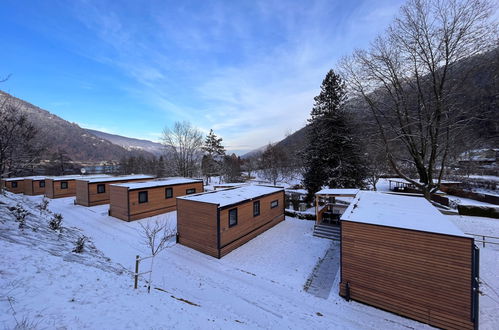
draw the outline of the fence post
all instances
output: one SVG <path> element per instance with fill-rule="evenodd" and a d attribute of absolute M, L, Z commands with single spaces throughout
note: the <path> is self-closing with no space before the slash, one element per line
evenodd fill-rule
<path fill-rule="evenodd" d="M 136 255 L 135 269 L 134 282 L 134 289 L 137 289 L 138 285 L 138 280 L 139 264 L 139 255 Z"/>
<path fill-rule="evenodd" d="M 485 247 L 485 236 L 483 236 L 483 247 Z"/>

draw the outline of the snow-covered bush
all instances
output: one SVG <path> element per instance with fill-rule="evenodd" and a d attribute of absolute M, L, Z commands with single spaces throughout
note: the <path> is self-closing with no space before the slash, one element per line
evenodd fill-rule
<path fill-rule="evenodd" d="M 49 226 L 52 230 L 56 231 L 61 229 L 62 225 L 63 216 L 61 214 L 57 213 L 56 213 L 49 222 Z"/>
<path fill-rule="evenodd" d="M 14 207 L 10 208 L 10 209 L 14 216 L 17 222 L 19 222 L 19 227 L 20 229 L 24 229 L 26 225 L 26 218 L 29 213 L 21 204 L 18 204 Z"/>
<path fill-rule="evenodd" d="M 81 253 L 84 251 L 85 243 L 87 239 L 87 237 L 85 236 L 80 236 L 77 240 L 75 244 L 75 249 L 74 247 L 73 252 L 77 253 Z"/>
<path fill-rule="evenodd" d="M 44 197 L 40 203 L 37 207 L 40 211 L 40 215 L 41 214 L 46 211 L 47 211 L 50 200 Z"/>

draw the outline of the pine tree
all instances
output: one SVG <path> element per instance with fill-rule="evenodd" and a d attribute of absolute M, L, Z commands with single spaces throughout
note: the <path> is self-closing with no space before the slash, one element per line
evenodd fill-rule
<path fill-rule="evenodd" d="M 339 188 L 363 187 L 366 172 L 361 153 L 361 149 L 356 137 L 352 132 L 344 105 L 347 99 L 344 81 L 330 69 L 322 83 L 320 94 L 314 98 L 314 104 L 309 121 L 308 144 L 303 153 L 305 168 L 304 178 L 303 182 L 309 193 L 309 198 L 324 186 Z"/>
<path fill-rule="evenodd" d="M 223 160 L 223 156 L 225 155 L 225 149 L 222 143 L 223 139 L 217 137 L 214 133 L 212 129 L 211 129 L 205 140 L 202 150 L 206 152 L 206 156 L 203 156 L 202 163 L 202 170 L 207 179 L 207 183 L 209 183 L 211 176 L 219 171 L 220 167 L 220 160 Z"/>

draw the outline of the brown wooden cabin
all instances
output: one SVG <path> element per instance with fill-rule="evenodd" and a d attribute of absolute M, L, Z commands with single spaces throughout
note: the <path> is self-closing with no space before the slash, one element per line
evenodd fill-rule
<path fill-rule="evenodd" d="M 2 179 L 2 186 L 8 191 L 16 194 L 23 193 L 24 193 L 24 183 L 25 177 L 15 177 L 11 178 L 6 178 Z"/>
<path fill-rule="evenodd" d="M 144 182 L 134 182 L 109 185 L 110 197 L 110 202 L 109 215 L 127 221 L 132 221 L 176 210 L 176 204 L 175 197 L 198 193 L 204 191 L 203 180 L 198 179 L 180 178 L 167 178 Z"/>
<path fill-rule="evenodd" d="M 48 178 L 44 176 L 34 176 L 32 177 L 26 177 L 24 180 L 24 194 L 33 196 L 34 195 L 43 195 L 45 192 L 45 180 Z"/>
<path fill-rule="evenodd" d="M 69 176 L 47 177 L 45 181 L 45 196 L 52 199 L 57 198 L 70 197 L 76 195 L 76 180 L 81 179 L 87 179 L 101 177 L 111 177 L 108 175 L 97 175 L 93 176 L 89 175 L 67 175 Z"/>
<path fill-rule="evenodd" d="M 104 204 L 108 204 L 110 201 L 109 185 L 128 182 L 145 181 L 154 179 L 156 177 L 149 175 L 131 175 L 127 176 L 110 177 L 98 178 L 88 178 L 76 180 L 76 192 L 75 205 L 92 206 Z"/>
<path fill-rule="evenodd" d="M 377 192 L 361 191 L 342 216 L 341 221 L 341 272 L 340 295 L 437 327 L 451 329 L 472 329 L 478 327 L 478 250 L 474 244 L 473 238 L 464 234 L 449 220 L 423 198 L 384 194 Z"/>
<path fill-rule="evenodd" d="M 275 187 L 261 186 L 252 185 L 210 192 L 177 198 L 177 230 L 179 243 L 214 257 L 220 258 L 277 224 L 284 220 L 284 189 Z"/>

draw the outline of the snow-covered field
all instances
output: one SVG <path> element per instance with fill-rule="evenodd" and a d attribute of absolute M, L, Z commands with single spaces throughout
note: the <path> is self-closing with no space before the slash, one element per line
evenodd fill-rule
<path fill-rule="evenodd" d="M 176 219 L 175 212 L 129 223 L 107 216 L 107 205 L 88 208 L 74 205 L 73 198 L 50 200 L 49 210 L 64 215 L 62 234 L 47 229 L 48 214 L 42 214 L 35 208 L 42 198 L 8 194 L 0 197 L 0 247 L 2 254 L 0 285 L 0 327 L 13 328 L 24 320 L 38 328 L 86 328 L 93 329 L 156 328 L 223 329 L 246 328 L 329 329 L 333 328 L 356 329 L 384 329 L 429 328 L 429 326 L 354 302 L 347 302 L 338 296 L 335 285 L 328 299 L 318 298 L 305 292 L 302 288 L 319 258 L 323 257 L 330 245 L 330 241 L 312 236 L 313 222 L 290 218 L 271 229 L 219 260 L 177 244 L 164 251 L 154 261 L 153 286 L 161 289 L 147 293 L 143 279 L 139 290 L 134 290 L 131 272 L 134 266 L 135 255 L 147 256 L 145 247 L 141 242 L 139 224 L 159 218 L 168 219 L 174 226 Z M 482 250 L 482 276 L 490 287 L 482 290 L 487 295 L 481 298 L 481 329 L 495 329 L 498 325 L 499 296 L 493 294 L 499 292 L 499 248 L 487 247 Z M 458 217 L 452 219 L 464 230 L 499 236 L 499 221 L 490 219 Z M 6 207 L 20 202 L 34 215 L 28 216 L 28 226 L 40 228 L 35 232 L 29 227 L 21 231 Z M 74 239 L 83 234 L 91 238 L 91 242 L 83 254 L 72 253 Z M 140 271 L 148 270 L 145 262 Z"/>

